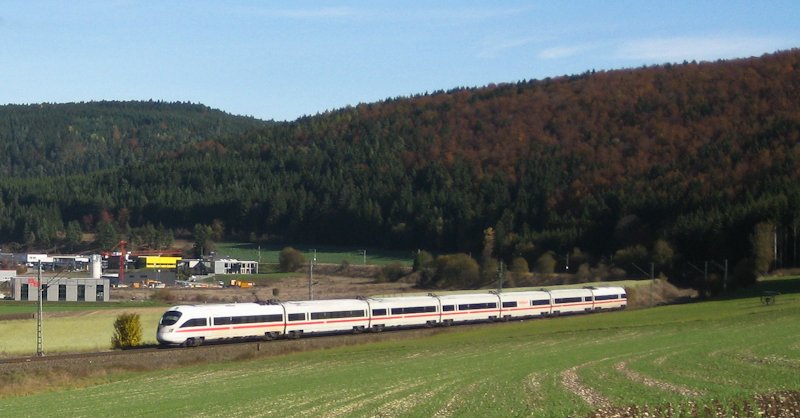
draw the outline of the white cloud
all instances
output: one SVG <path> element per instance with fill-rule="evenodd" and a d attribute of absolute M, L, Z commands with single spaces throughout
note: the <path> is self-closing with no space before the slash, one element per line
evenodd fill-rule
<path fill-rule="evenodd" d="M 480 51 L 478 52 L 478 56 L 482 58 L 493 58 L 506 51 L 524 47 L 539 40 L 532 38 L 519 38 L 517 39 L 509 39 L 501 40 L 485 41 L 481 47 Z"/>
<path fill-rule="evenodd" d="M 713 35 L 706 37 L 687 37 L 653 38 L 629 41 L 622 43 L 617 49 L 615 54 L 617 58 L 635 61 L 666 62 L 677 62 L 685 60 L 710 60 L 758 55 L 786 47 L 786 43 L 783 39 L 771 37 L 757 37 Z"/>
<path fill-rule="evenodd" d="M 538 58 L 547 60 L 567 58 L 575 55 L 586 48 L 578 46 L 572 46 L 570 47 L 554 47 L 545 49 L 539 52 L 537 55 Z"/>

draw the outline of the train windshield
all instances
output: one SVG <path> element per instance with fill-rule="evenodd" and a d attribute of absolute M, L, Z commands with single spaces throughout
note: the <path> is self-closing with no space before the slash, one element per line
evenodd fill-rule
<path fill-rule="evenodd" d="M 158 325 L 165 326 L 174 325 L 181 317 L 182 313 L 178 311 L 167 311 L 162 317 Z"/>

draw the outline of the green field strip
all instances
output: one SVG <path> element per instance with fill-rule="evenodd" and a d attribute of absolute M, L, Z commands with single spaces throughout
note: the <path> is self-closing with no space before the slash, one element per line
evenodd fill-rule
<path fill-rule="evenodd" d="M 595 409 L 562 385 L 561 373 L 575 367 L 579 381 L 616 405 L 673 405 L 677 410 L 691 411 L 689 402 L 736 401 L 760 393 L 781 390 L 800 390 L 795 364 L 800 352 L 800 301 L 792 295 L 783 295 L 775 305 L 763 306 L 756 297 L 544 320 L 519 321 L 468 328 L 454 327 L 428 337 L 398 340 L 224 363 L 198 365 L 162 371 L 108 375 L 104 384 L 2 399 L 0 414 L 48 416 L 103 415 L 158 416 L 167 411 L 176 416 L 374 416 L 382 411 L 392 416 L 551 416 L 584 415 Z M 636 381 L 616 367 L 621 361 L 631 371 L 667 385 L 701 391 L 703 395 L 686 397 Z"/>

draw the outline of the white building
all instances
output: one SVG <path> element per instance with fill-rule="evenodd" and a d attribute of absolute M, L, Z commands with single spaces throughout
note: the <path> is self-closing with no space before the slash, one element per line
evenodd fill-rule
<path fill-rule="evenodd" d="M 258 263 L 255 261 L 242 261 L 234 259 L 221 259 L 213 261 L 213 270 L 214 274 L 258 274 Z"/>
<path fill-rule="evenodd" d="M 43 277 L 41 282 L 48 287 L 44 290 L 44 301 L 72 301 L 105 302 L 109 301 L 110 282 L 108 278 L 55 278 Z M 12 278 L 12 297 L 18 301 L 38 301 L 38 282 L 36 277 L 25 276 Z"/>

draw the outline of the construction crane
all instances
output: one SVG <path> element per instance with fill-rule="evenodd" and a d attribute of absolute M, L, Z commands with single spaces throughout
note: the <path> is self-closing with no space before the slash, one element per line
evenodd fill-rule
<path fill-rule="evenodd" d="M 118 283 L 121 285 L 125 283 L 125 279 L 126 257 L 127 259 L 126 249 L 127 241 L 121 240 L 114 248 L 119 248 L 120 252 L 119 263 L 118 279 Z"/>
<path fill-rule="evenodd" d="M 126 265 L 128 253 L 126 249 L 128 242 L 121 240 L 108 252 L 102 254 L 105 256 L 110 256 L 115 250 L 119 250 L 120 254 L 118 268 L 119 268 L 118 279 L 118 284 L 124 284 L 125 282 Z M 147 250 L 131 251 L 130 256 L 146 256 L 150 255 L 163 256 L 182 256 L 182 250 L 172 249 L 174 250 Z"/>

